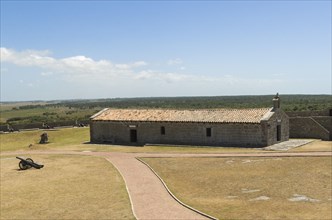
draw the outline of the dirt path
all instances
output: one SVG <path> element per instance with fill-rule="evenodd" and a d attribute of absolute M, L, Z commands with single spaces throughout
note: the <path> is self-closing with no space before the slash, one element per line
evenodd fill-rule
<path fill-rule="evenodd" d="M 175 154 L 153 153 L 129 153 L 107 152 L 91 152 L 59 151 L 20 151 L 16 152 L 1 153 L 1 155 L 13 155 L 17 156 L 25 154 L 75 154 L 97 156 L 104 157 L 116 167 L 122 175 L 125 181 L 132 204 L 134 215 L 139 219 L 206 219 L 206 218 L 186 208 L 173 199 L 159 180 L 148 167 L 136 159 L 138 157 L 302 157 L 309 156 L 330 157 L 332 156 L 332 152 L 296 152 L 274 153 L 247 153 L 207 154 Z"/>

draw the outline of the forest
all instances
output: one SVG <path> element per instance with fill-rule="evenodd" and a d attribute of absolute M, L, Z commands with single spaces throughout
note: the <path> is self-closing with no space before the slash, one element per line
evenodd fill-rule
<path fill-rule="evenodd" d="M 200 97 L 158 97 L 136 98 L 117 98 L 105 99 L 73 100 L 44 101 L 22 102 L 17 103 L 13 102 L 2 102 L 0 110 L 0 125 L 11 124 L 47 123 L 67 121 L 87 121 L 90 116 L 104 108 L 157 108 L 180 109 L 204 109 L 227 108 L 255 108 L 272 107 L 272 99 L 274 95 L 258 95 L 256 96 L 222 96 Z M 332 102 L 331 95 L 281 95 L 281 107 L 285 112 L 294 111 L 312 111 L 323 110 L 332 108 Z"/>

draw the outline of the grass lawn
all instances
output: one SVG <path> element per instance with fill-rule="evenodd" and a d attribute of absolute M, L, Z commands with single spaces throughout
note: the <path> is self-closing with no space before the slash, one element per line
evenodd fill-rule
<path fill-rule="evenodd" d="M 1 201 L 1 219 L 134 219 L 131 209 L 130 203 L 123 179 L 116 169 L 109 162 L 102 158 L 85 156 L 68 155 L 32 155 L 33 161 L 38 161 L 46 166 L 39 170 L 33 168 L 23 171 L 18 170 L 18 160 L 11 156 L 1 157 Z M 27 154 L 23 157 L 30 157 Z"/>
<path fill-rule="evenodd" d="M 332 161 L 330 157 L 322 157 L 292 158 L 283 157 L 279 158 L 143 158 L 147 163 L 152 166 L 163 179 L 174 194 L 182 201 L 191 206 L 207 213 L 220 219 L 331 219 L 332 213 L 332 193 L 331 189 Z"/>

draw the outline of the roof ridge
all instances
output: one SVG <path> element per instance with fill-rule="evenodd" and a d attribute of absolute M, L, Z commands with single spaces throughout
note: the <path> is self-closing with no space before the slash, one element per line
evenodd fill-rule
<path fill-rule="evenodd" d="M 271 107 L 262 107 L 260 108 L 214 108 L 208 109 L 210 108 L 200 109 L 182 109 L 164 108 L 107 108 L 107 110 L 147 110 L 151 111 L 160 110 L 164 110 L 181 111 L 210 111 L 227 110 L 258 110 L 258 109 L 262 110 L 271 109 Z"/>

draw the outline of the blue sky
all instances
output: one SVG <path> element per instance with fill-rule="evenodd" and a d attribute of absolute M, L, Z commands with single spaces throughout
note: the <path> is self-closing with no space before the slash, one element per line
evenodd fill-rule
<path fill-rule="evenodd" d="M 204 96 L 273 94 L 277 92 L 284 94 L 331 94 L 331 1 L 156 1 L 33 1 L 1 1 L 1 101 L 70 99 L 85 98 L 138 97 L 163 96 Z"/>

